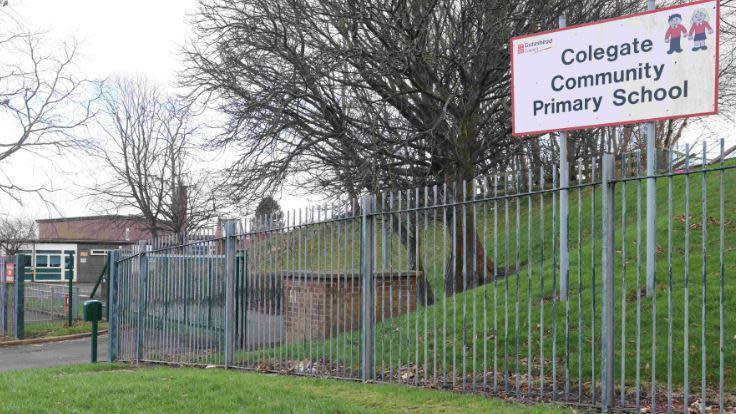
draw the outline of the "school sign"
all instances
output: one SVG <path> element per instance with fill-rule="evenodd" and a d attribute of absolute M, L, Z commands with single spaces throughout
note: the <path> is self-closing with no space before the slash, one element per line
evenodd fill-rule
<path fill-rule="evenodd" d="M 719 2 L 703 1 L 526 36 L 511 39 L 512 85 L 512 122 L 514 135 L 528 135 L 567 130 L 714 114 L 718 113 Z"/>

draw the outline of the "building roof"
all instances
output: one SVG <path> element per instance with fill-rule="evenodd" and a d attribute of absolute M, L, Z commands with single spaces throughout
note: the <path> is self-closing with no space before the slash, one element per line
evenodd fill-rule
<path fill-rule="evenodd" d="M 127 220 L 144 220 L 143 217 L 135 215 L 116 215 L 110 214 L 112 215 L 81 216 L 73 217 L 52 218 L 44 219 L 39 219 L 35 221 L 38 223 L 67 222 L 74 221 L 102 220 L 118 220 L 122 219 Z"/>
<path fill-rule="evenodd" d="M 75 217 L 37 220 L 39 241 L 44 242 L 74 241 L 79 242 L 99 242 L 104 243 L 133 242 L 150 239 L 152 235 L 148 225 L 142 217 L 130 215 L 101 215 L 98 216 Z"/>
<path fill-rule="evenodd" d="M 88 244 L 111 245 L 127 245 L 133 244 L 137 243 L 133 241 L 119 240 L 100 240 L 78 239 L 32 239 L 23 242 L 29 244 Z"/>

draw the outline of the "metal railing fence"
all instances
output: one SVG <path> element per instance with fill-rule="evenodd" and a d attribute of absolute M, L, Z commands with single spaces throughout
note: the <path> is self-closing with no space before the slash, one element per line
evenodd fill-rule
<path fill-rule="evenodd" d="M 675 168 L 671 157 L 654 177 L 643 174 L 641 160 L 615 160 L 611 154 L 572 167 L 570 186 L 560 188 L 558 170 L 523 171 L 446 185 L 388 192 L 364 197 L 358 203 L 310 208 L 228 223 L 222 236 L 199 234 L 158 239 L 111 255 L 110 346 L 112 359 L 217 366 L 282 373 L 380 381 L 482 393 L 523 400 L 557 401 L 581 406 L 655 412 L 686 412 L 711 406 L 723 412 L 736 406 L 736 371 L 724 368 L 736 364 L 736 345 L 730 338 L 736 331 L 736 319 L 724 310 L 736 309 L 736 239 L 733 207 L 736 195 L 735 163 L 722 159 L 711 165 L 703 148 L 700 165 L 694 168 L 688 147 L 684 166 Z M 655 179 L 657 193 L 655 290 L 646 291 L 644 201 L 647 179 Z M 568 221 L 568 254 L 562 259 L 560 225 Z M 563 191 L 570 198 L 565 221 L 558 206 Z"/>
<path fill-rule="evenodd" d="M 28 329 L 32 328 L 36 330 L 35 334 L 53 328 L 53 324 L 68 324 L 70 313 L 72 322 L 82 320 L 80 288 L 73 287 L 69 296 L 69 285 L 41 283 L 25 281 L 18 282 L 25 279 L 22 257 L 17 255 L 0 257 L 0 267 L 3 273 L 0 279 L 0 336 L 22 339 Z M 6 275 L 6 264 L 13 265 L 12 270 Z"/>
<path fill-rule="evenodd" d="M 52 284 L 32 282 L 26 282 L 24 289 L 24 319 L 26 323 L 42 322 L 57 323 L 68 323 L 69 309 L 71 305 L 71 313 L 73 321 L 81 320 L 80 291 L 79 287 L 73 287 L 71 298 L 69 295 L 69 287 L 65 284 Z"/>

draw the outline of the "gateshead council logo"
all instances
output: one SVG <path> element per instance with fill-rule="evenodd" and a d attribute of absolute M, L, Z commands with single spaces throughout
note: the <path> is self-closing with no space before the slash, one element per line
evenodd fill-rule
<path fill-rule="evenodd" d="M 522 42 L 517 45 L 517 54 L 534 54 L 542 52 L 548 50 L 552 49 L 553 45 L 553 41 L 552 37 L 547 39 L 539 40 L 528 42 Z"/>

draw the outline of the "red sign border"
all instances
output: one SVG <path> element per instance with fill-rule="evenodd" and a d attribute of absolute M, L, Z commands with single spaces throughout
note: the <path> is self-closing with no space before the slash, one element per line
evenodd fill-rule
<path fill-rule="evenodd" d="M 586 23 L 524 35 L 517 36 L 510 39 L 509 46 L 511 57 L 511 110 L 512 136 L 519 137 L 535 135 L 541 135 L 553 132 L 571 131 L 604 127 L 634 124 L 712 115 L 719 114 L 719 100 L 720 50 L 720 0 L 699 0 L 694 2 L 678 5 L 627 15 Z M 682 115 L 635 120 L 611 123 L 593 124 L 589 125 L 518 133 L 516 130 L 515 115 L 514 84 L 514 42 L 523 39 L 533 37 L 607 23 L 675 9 L 697 5 L 711 2 L 716 1 L 716 37 L 715 94 L 714 111 Z"/>

